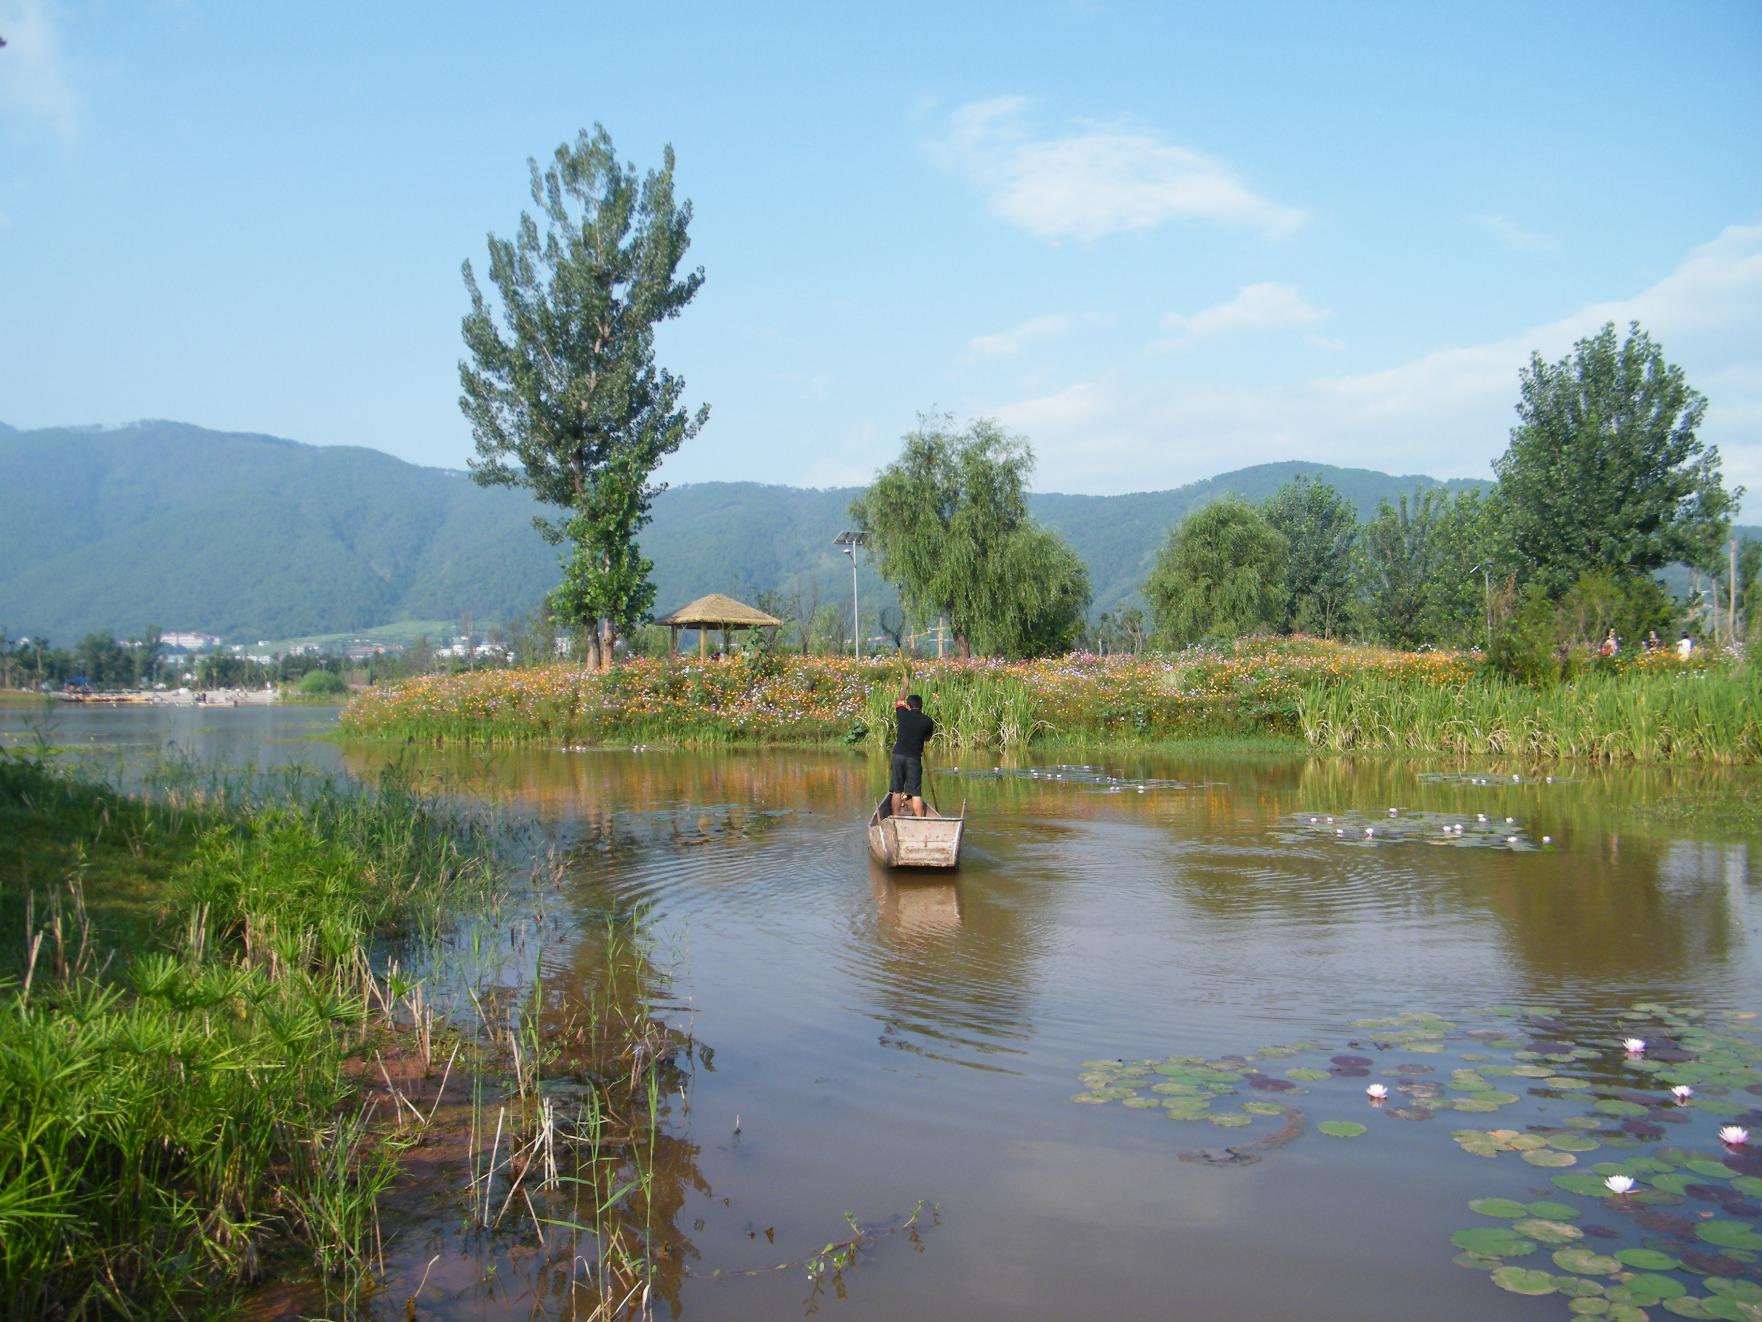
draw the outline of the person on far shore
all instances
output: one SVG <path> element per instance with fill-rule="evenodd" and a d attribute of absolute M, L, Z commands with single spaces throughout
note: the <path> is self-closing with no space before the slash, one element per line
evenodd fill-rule
<path fill-rule="evenodd" d="M 1643 645 L 1645 652 L 1652 653 L 1661 650 L 1662 644 L 1657 635 L 1655 630 L 1649 630 Z"/>
<path fill-rule="evenodd" d="M 1614 628 L 1611 627 L 1601 645 L 1601 655 L 1605 658 L 1613 658 L 1619 652 L 1619 643 Z"/>
<path fill-rule="evenodd" d="M 923 748 L 935 729 L 933 721 L 922 712 L 922 696 L 908 691 L 910 686 L 908 675 L 902 682 L 900 694 L 896 702 L 897 734 L 892 757 L 890 776 L 891 811 L 893 815 L 902 815 L 906 804 L 910 804 L 912 815 L 923 817 L 928 813 L 922 796 Z"/>
<path fill-rule="evenodd" d="M 1692 654 L 1695 646 L 1694 641 L 1690 633 L 1685 629 L 1676 647 L 1679 658 L 1686 659 Z"/>

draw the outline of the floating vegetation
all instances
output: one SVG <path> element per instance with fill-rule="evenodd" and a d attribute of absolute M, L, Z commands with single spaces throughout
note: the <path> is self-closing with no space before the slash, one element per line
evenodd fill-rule
<path fill-rule="evenodd" d="M 1361 812 L 1298 812 L 1287 817 L 1287 825 L 1276 833 L 1291 844 L 1319 837 L 1355 845 L 1418 844 L 1531 850 L 1554 843 L 1551 837 L 1533 840 L 1514 817 L 1457 811 L 1444 812 L 1391 809 L 1383 816 Z"/>
<path fill-rule="evenodd" d="M 1084 1100 L 1160 1110 L 1170 1119 L 1245 1130 L 1248 1141 L 1228 1148 L 1178 1152 L 1180 1159 L 1215 1165 L 1244 1165 L 1314 1129 L 1327 1137 L 1368 1139 L 1361 1149 L 1373 1160 L 1383 1122 L 1430 1120 L 1445 1112 L 1508 1112 L 1499 1125 L 1453 1127 L 1448 1135 L 1461 1154 L 1497 1163 L 1506 1187 L 1467 1202 L 1480 1221 L 1450 1234 L 1456 1264 L 1485 1272 L 1495 1287 L 1518 1295 L 1562 1297 L 1571 1315 L 1645 1320 L 1655 1309 L 1676 1317 L 1762 1320 L 1762 1151 L 1748 1140 L 1762 1125 L 1762 1052 L 1752 1014 L 1721 1015 L 1645 1002 L 1616 1015 L 1578 1021 L 1525 1006 L 1496 1006 L 1464 1024 L 1425 1012 L 1357 1021 L 1344 1050 L 1309 1042 L 1269 1047 L 1240 1055 L 1084 1062 Z M 1537 1182 L 1549 1171 L 1554 1197 L 1536 1199 Z M 1287 1099 L 1299 1096 L 1318 1117 L 1313 1125 Z"/>
<path fill-rule="evenodd" d="M 991 769 L 948 767 L 938 768 L 938 774 L 974 780 L 1018 780 L 1070 788 L 1081 792 L 1098 793 L 1144 793 L 1152 791 L 1181 791 L 1204 788 L 1214 782 L 1194 782 L 1157 778 L 1136 778 L 1113 775 L 1098 766 L 1075 764 L 1050 765 L 1018 768 L 998 766 Z"/>

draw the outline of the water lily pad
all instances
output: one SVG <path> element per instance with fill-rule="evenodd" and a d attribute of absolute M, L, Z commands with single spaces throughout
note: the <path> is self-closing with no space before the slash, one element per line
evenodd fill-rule
<path fill-rule="evenodd" d="M 1440 1101 L 1438 1105 L 1445 1106 L 1458 1111 L 1470 1113 L 1492 1113 L 1499 1109 L 1500 1103 L 1480 1095 L 1470 1094 L 1459 1097 Z"/>
<path fill-rule="evenodd" d="M 1604 1287 L 1596 1281 L 1582 1276 L 1567 1275 L 1556 1278 L 1557 1288 L 1561 1294 L 1573 1299 L 1600 1298 L 1604 1293 Z"/>
<path fill-rule="evenodd" d="M 1588 1090 L 1592 1085 L 1587 1081 L 1571 1077 L 1550 1074 L 1542 1080 L 1542 1087 L 1559 1091 L 1579 1091 Z"/>
<path fill-rule="evenodd" d="M 1732 1172 L 1721 1163 L 1697 1157 L 1684 1163 L 1685 1169 L 1707 1178 L 1723 1180 L 1731 1178 Z"/>
<path fill-rule="evenodd" d="M 1572 1173 L 1553 1176 L 1551 1182 L 1557 1187 L 1567 1192 L 1583 1196 L 1600 1197 L 1609 1193 L 1600 1176 L 1582 1173 Z"/>
<path fill-rule="evenodd" d="M 1645 1106 L 1618 1098 L 1604 1098 L 1594 1103 L 1594 1109 L 1607 1115 L 1622 1116 L 1644 1116 L 1649 1109 Z"/>
<path fill-rule="evenodd" d="M 1642 1306 L 1685 1295 L 1686 1287 L 1674 1278 L 1654 1273 L 1641 1273 L 1628 1280 L 1625 1285 L 1634 1298 L 1634 1302 Z"/>
<path fill-rule="evenodd" d="M 1708 1187 L 1700 1182 L 1697 1177 L 1686 1172 L 1672 1172 L 1668 1174 L 1649 1176 L 1648 1181 L 1653 1187 L 1674 1195 L 1684 1195 L 1692 1188 L 1698 1186 L 1704 1188 Z"/>
<path fill-rule="evenodd" d="M 1695 1227 L 1697 1236 L 1704 1241 L 1723 1248 L 1738 1250 L 1753 1250 L 1762 1249 L 1762 1234 L 1742 1222 L 1727 1220 L 1712 1220 Z"/>
<path fill-rule="evenodd" d="M 1133 1096 L 1123 1100 L 1123 1105 L 1128 1108 L 1135 1109 L 1156 1109 L 1161 1107 L 1162 1103 L 1153 1097 Z"/>
<path fill-rule="evenodd" d="M 1531 1215 L 1531 1209 L 1527 1204 L 1504 1198 L 1477 1198 L 1468 1203 L 1469 1208 L 1476 1213 L 1490 1217 L 1514 1220 Z"/>
<path fill-rule="evenodd" d="M 1543 1200 L 1527 1204 L 1527 1210 L 1530 1215 L 1547 1220 L 1562 1221 L 1576 1220 L 1581 1214 L 1577 1207 L 1559 1202 Z"/>
<path fill-rule="evenodd" d="M 1731 1178 L 1733 1187 L 1753 1198 L 1762 1199 L 1762 1177 L 1739 1175 Z"/>
<path fill-rule="evenodd" d="M 1547 1135 L 1544 1140 L 1547 1146 L 1564 1152 L 1579 1153 L 1594 1151 L 1602 1145 L 1597 1140 L 1580 1133 L 1561 1133 Z"/>
<path fill-rule="evenodd" d="M 1731 1278 L 1711 1278 L 1704 1283 L 1710 1291 L 1717 1295 L 1733 1298 L 1742 1302 L 1762 1304 L 1762 1286 L 1751 1281 Z"/>
<path fill-rule="evenodd" d="M 1527 1239 L 1505 1226 L 1478 1226 L 1454 1232 L 1450 1242 L 1457 1248 L 1502 1259 L 1522 1257 L 1535 1252 L 1538 1246 L 1535 1241 Z M 1619 1262 L 1614 1267 L 1619 1270 Z"/>
<path fill-rule="evenodd" d="M 1513 1266 L 1501 1266 L 1490 1275 L 1493 1283 L 1501 1289 L 1521 1295 L 1538 1296 L 1553 1294 L 1556 1290 L 1556 1281 L 1550 1273 Z"/>
<path fill-rule="evenodd" d="M 1367 1127 L 1361 1123 L 1350 1121 L 1324 1121 L 1317 1126 L 1319 1131 L 1330 1136 L 1341 1138 L 1353 1138 L 1367 1133 Z"/>
<path fill-rule="evenodd" d="M 1527 1217 L 1513 1223 L 1512 1229 L 1545 1245 L 1566 1245 L 1584 1239 L 1584 1232 L 1572 1223 Z"/>
<path fill-rule="evenodd" d="M 1105 1094 L 1094 1092 L 1085 1092 L 1070 1096 L 1070 1101 L 1085 1104 L 1104 1104 L 1110 1100 Z"/>
<path fill-rule="evenodd" d="M 1642 1248 L 1626 1248 L 1617 1251 L 1615 1256 L 1625 1265 L 1640 1271 L 1651 1272 L 1660 1272 L 1676 1270 L 1682 1266 L 1680 1260 L 1673 1255 L 1652 1249 Z"/>
<path fill-rule="evenodd" d="M 1222 1127 L 1231 1128 L 1245 1126 L 1252 1123 L 1252 1116 L 1240 1114 L 1223 1113 L 1221 1114 L 1211 1114 L 1207 1117 L 1212 1124 Z"/>
<path fill-rule="evenodd" d="M 1622 1264 L 1616 1257 L 1597 1253 L 1587 1247 L 1570 1247 L 1557 1250 L 1552 1254 L 1552 1260 L 1561 1270 L 1584 1276 L 1612 1276 L 1622 1270 Z"/>
<path fill-rule="evenodd" d="M 1577 1159 L 1572 1153 L 1547 1149 L 1522 1152 L 1522 1160 L 1531 1165 L 1547 1168 L 1563 1168 L 1576 1164 Z"/>
<path fill-rule="evenodd" d="M 1607 1299 L 1599 1297 L 1584 1297 L 1573 1300 L 1569 1307 L 1570 1312 L 1575 1316 L 1598 1317 L 1607 1315 L 1612 1306 Z"/>
<path fill-rule="evenodd" d="M 1663 1308 L 1674 1316 L 1693 1319 L 1705 1319 L 1711 1316 L 1702 1308 L 1702 1301 L 1695 1297 L 1686 1294 L 1675 1298 L 1662 1301 Z"/>
<path fill-rule="evenodd" d="M 1290 1078 L 1306 1082 L 1320 1082 L 1329 1080 L 1332 1076 L 1329 1071 L 1310 1067 L 1296 1067 L 1286 1072 Z"/>
<path fill-rule="evenodd" d="M 1286 1108 L 1278 1103 L 1259 1101 L 1251 1101 L 1243 1104 L 1242 1110 L 1251 1114 L 1267 1116 L 1284 1114 Z"/>

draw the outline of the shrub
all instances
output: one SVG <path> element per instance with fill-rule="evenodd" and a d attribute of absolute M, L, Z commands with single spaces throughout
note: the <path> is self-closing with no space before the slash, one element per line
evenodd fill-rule
<path fill-rule="evenodd" d="M 309 696 L 340 696 L 346 694 L 347 686 L 339 675 L 327 670 L 319 669 L 307 673 L 299 682 L 297 688 L 299 693 Z"/>

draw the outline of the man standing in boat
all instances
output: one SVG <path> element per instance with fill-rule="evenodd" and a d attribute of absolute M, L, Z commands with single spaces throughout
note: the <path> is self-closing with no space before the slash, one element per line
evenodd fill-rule
<path fill-rule="evenodd" d="M 904 680 L 896 706 L 897 734 L 893 752 L 890 777 L 893 815 L 902 815 L 908 802 L 913 815 L 923 817 L 928 814 L 922 797 L 923 751 L 926 742 L 934 733 L 934 723 L 922 710 L 922 697 L 908 692 L 910 684 L 908 675 Z"/>

